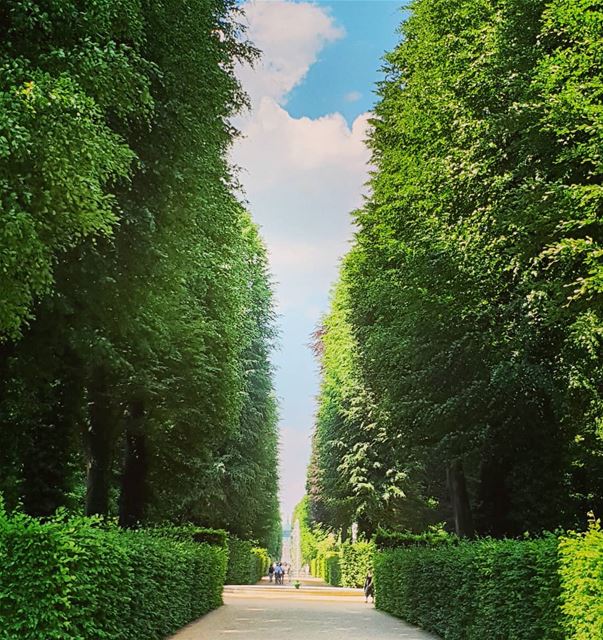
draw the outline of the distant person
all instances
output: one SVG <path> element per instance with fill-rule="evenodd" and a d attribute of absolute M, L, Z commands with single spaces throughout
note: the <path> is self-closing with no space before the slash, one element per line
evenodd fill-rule
<path fill-rule="evenodd" d="M 272 583 L 273 581 L 274 576 L 275 572 L 275 567 L 274 563 L 271 563 L 269 568 L 268 571 L 269 582 Z"/>
<path fill-rule="evenodd" d="M 365 579 L 364 586 L 365 602 L 368 602 L 368 598 L 371 597 L 372 602 L 374 602 L 374 586 L 372 573 L 369 571 Z"/>
<path fill-rule="evenodd" d="M 283 568 L 280 562 L 276 564 L 275 571 L 275 580 L 276 584 L 283 584 Z"/>

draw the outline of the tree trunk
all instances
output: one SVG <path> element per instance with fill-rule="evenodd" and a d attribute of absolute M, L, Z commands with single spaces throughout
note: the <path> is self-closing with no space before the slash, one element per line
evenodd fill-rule
<path fill-rule="evenodd" d="M 111 481 L 111 475 L 116 429 L 116 417 L 109 393 L 108 374 L 107 370 L 98 366 L 93 372 L 89 389 L 89 400 L 90 408 L 88 429 L 85 434 L 88 456 L 86 508 L 86 515 L 108 515 L 109 509 L 109 496 Z"/>
<path fill-rule="evenodd" d="M 21 470 L 21 494 L 24 512 L 36 517 L 47 517 L 53 514 L 58 508 L 67 504 L 67 497 L 74 484 L 74 470 L 79 450 L 78 429 L 82 416 L 83 392 L 78 360 L 69 349 L 57 352 L 52 348 L 42 353 L 42 345 L 38 342 L 39 334 L 33 334 L 34 345 L 20 354 L 23 358 L 19 381 L 27 391 L 27 399 L 31 407 L 26 413 L 27 417 L 19 425 L 17 452 Z M 44 370 L 35 368 L 36 356 L 48 368 Z"/>
<path fill-rule="evenodd" d="M 73 425 L 69 419 L 58 411 L 53 416 L 50 411 L 59 407 L 46 407 L 46 415 L 39 415 L 39 421 L 28 425 L 27 443 L 22 452 L 22 490 L 23 508 L 26 513 L 35 517 L 49 517 L 60 507 L 65 505 L 66 497 L 71 485 L 71 475 L 70 464 L 73 451 L 72 444 Z"/>
<path fill-rule="evenodd" d="M 476 509 L 476 529 L 480 535 L 490 535 L 494 537 L 503 537 L 507 535 L 511 535 L 509 519 L 510 501 L 506 481 L 508 470 L 500 452 L 498 456 L 495 451 L 484 454 L 480 474 L 480 482 L 478 494 L 478 505 Z"/>
<path fill-rule="evenodd" d="M 457 458 L 448 464 L 447 473 L 447 482 L 450 495 L 456 532 L 459 537 L 473 537 L 475 532 L 471 510 L 462 461 Z"/>
<path fill-rule="evenodd" d="M 139 525 L 144 517 L 146 502 L 147 457 L 146 436 L 144 432 L 144 406 L 142 401 L 136 401 L 131 404 L 128 419 L 126 431 L 126 448 L 123 473 L 121 483 L 120 508 L 119 518 L 120 526 L 130 528 Z"/>

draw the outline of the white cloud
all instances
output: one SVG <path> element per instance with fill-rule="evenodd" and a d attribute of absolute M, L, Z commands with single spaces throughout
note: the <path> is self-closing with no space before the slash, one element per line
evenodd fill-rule
<path fill-rule="evenodd" d="M 272 272 L 277 283 L 276 296 L 282 318 L 282 351 L 278 356 L 277 391 L 281 400 L 281 494 L 283 511 L 287 516 L 304 492 L 306 467 L 310 451 L 310 433 L 318 384 L 316 367 L 307 345 L 319 317 L 326 309 L 329 290 L 336 278 L 339 261 L 347 249 L 352 233 L 350 212 L 361 204 L 363 188 L 368 176 L 369 153 L 364 144 L 368 126 L 368 114 L 360 115 L 350 127 L 341 114 L 334 113 L 318 118 L 294 118 L 285 110 L 290 90 L 301 83 L 325 45 L 343 37 L 344 33 L 325 9 L 313 3 L 279 1 L 250 1 L 243 5 L 247 15 L 250 39 L 264 52 L 263 62 L 254 69 L 242 68 L 237 72 L 252 100 L 252 112 L 235 122 L 243 134 L 233 149 L 233 161 L 243 169 L 240 176 L 253 217 L 260 225 L 269 250 Z"/>
<path fill-rule="evenodd" d="M 281 104 L 285 102 L 288 93 L 303 80 L 309 69 L 316 61 L 320 50 L 327 44 L 344 36 L 344 30 L 335 24 L 332 18 L 323 8 L 307 2 L 267 1 L 259 1 L 246 2 L 244 8 L 247 19 L 249 37 L 263 52 L 262 60 L 255 69 L 243 68 L 238 73 L 254 104 L 266 96 L 271 97 Z"/>
<path fill-rule="evenodd" d="M 358 91 L 352 91 L 346 94 L 345 93 L 344 99 L 345 101 L 351 103 L 359 101 L 362 97 L 362 93 Z"/>
<path fill-rule="evenodd" d="M 294 305 L 302 307 L 308 296 L 316 292 L 317 287 L 327 291 L 336 274 L 339 257 L 345 252 L 352 231 L 349 213 L 361 204 L 362 187 L 367 177 L 368 150 L 364 144 L 368 126 L 368 114 L 358 117 L 350 128 L 341 114 L 333 114 L 316 119 L 292 117 L 271 98 L 265 96 L 245 128 L 245 138 L 238 142 L 233 155 L 234 161 L 243 168 L 241 177 L 254 217 L 261 226 L 270 251 L 272 268 L 279 285 L 279 302 L 284 309 Z"/>

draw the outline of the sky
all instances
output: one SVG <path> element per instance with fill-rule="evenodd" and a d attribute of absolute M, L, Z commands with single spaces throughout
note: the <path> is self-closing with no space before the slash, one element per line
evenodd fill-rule
<path fill-rule="evenodd" d="M 249 0 L 242 3 L 249 37 L 264 54 L 255 68 L 241 67 L 236 71 L 251 100 L 251 111 L 235 121 L 243 135 L 233 149 L 233 162 L 241 168 L 240 177 L 249 209 L 267 245 L 275 289 L 280 337 L 279 348 L 274 355 L 276 393 L 280 404 L 280 441 L 281 509 L 284 519 L 288 518 L 303 495 L 320 378 L 317 365 L 309 347 L 311 336 L 329 307 L 329 293 L 337 277 L 339 261 L 347 250 L 353 234 L 350 213 L 361 204 L 368 175 L 369 153 L 365 145 L 370 111 L 375 101 L 375 84 L 381 77 L 382 56 L 398 42 L 398 27 L 403 15 L 400 0 L 338 0 L 309 2 L 292 0 Z"/>

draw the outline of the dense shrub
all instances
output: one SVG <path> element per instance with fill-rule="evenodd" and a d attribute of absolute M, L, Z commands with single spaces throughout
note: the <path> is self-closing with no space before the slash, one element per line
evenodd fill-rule
<path fill-rule="evenodd" d="M 603 638 L 603 533 L 598 522 L 594 522 L 586 534 L 575 534 L 562 538 L 559 545 L 560 569 L 562 588 L 562 610 L 564 614 L 565 640 L 592 640 L 596 638 Z"/>
<path fill-rule="evenodd" d="M 457 537 L 441 529 L 425 532 L 418 534 L 406 532 L 393 532 L 379 529 L 375 537 L 375 547 L 380 550 L 402 548 L 414 546 L 428 546 L 432 547 L 442 544 L 454 544 L 458 541 Z"/>
<path fill-rule="evenodd" d="M 337 551 L 332 550 L 322 553 L 312 560 L 310 569 L 312 575 L 321 579 L 332 586 L 341 586 L 341 553 Z"/>
<path fill-rule="evenodd" d="M 373 543 L 363 542 L 344 543 L 339 546 L 339 550 L 332 550 L 321 553 L 311 561 L 311 572 L 313 576 L 320 578 L 332 586 L 355 587 L 363 586 L 368 571 L 372 570 L 373 556 L 375 548 Z"/>
<path fill-rule="evenodd" d="M 200 527 L 193 525 L 185 525 L 177 526 L 167 525 L 163 525 L 146 530 L 150 533 L 153 533 L 161 536 L 174 539 L 180 541 L 193 541 L 199 543 L 205 543 L 222 547 L 227 547 L 227 533 L 225 530 Z"/>
<path fill-rule="evenodd" d="M 459 541 L 457 545 L 420 546 L 383 551 L 375 554 L 376 607 L 438 634 L 447 640 L 563 640 L 560 604 L 560 586 L 558 574 L 557 540 L 553 535 L 542 539 L 520 541 L 487 539 L 475 542 Z"/>
<path fill-rule="evenodd" d="M 341 577 L 341 553 L 337 552 L 328 552 L 324 558 L 324 568 L 323 577 L 324 581 L 333 586 L 342 586 Z"/>
<path fill-rule="evenodd" d="M 267 573 L 270 562 L 270 558 L 268 554 L 267 550 L 256 546 L 253 542 L 240 540 L 235 537 L 229 537 L 227 542 L 228 546 L 228 567 L 226 575 L 226 584 L 255 584 Z"/>
<path fill-rule="evenodd" d="M 341 585 L 345 587 L 359 587 L 363 586 L 367 573 L 373 569 L 373 558 L 375 547 L 373 543 L 365 542 L 358 542 L 353 544 L 349 543 L 344 543 L 341 547 Z"/>
<path fill-rule="evenodd" d="M 221 595 L 226 565 L 226 550 L 217 546 L 180 541 L 143 531 L 127 531 L 105 526 L 93 519 L 76 519 L 44 523 L 21 515 L 9 518 L 0 510 L 0 640 L 7 640 L 148 640 L 161 640 L 194 619 L 221 605 Z"/>

